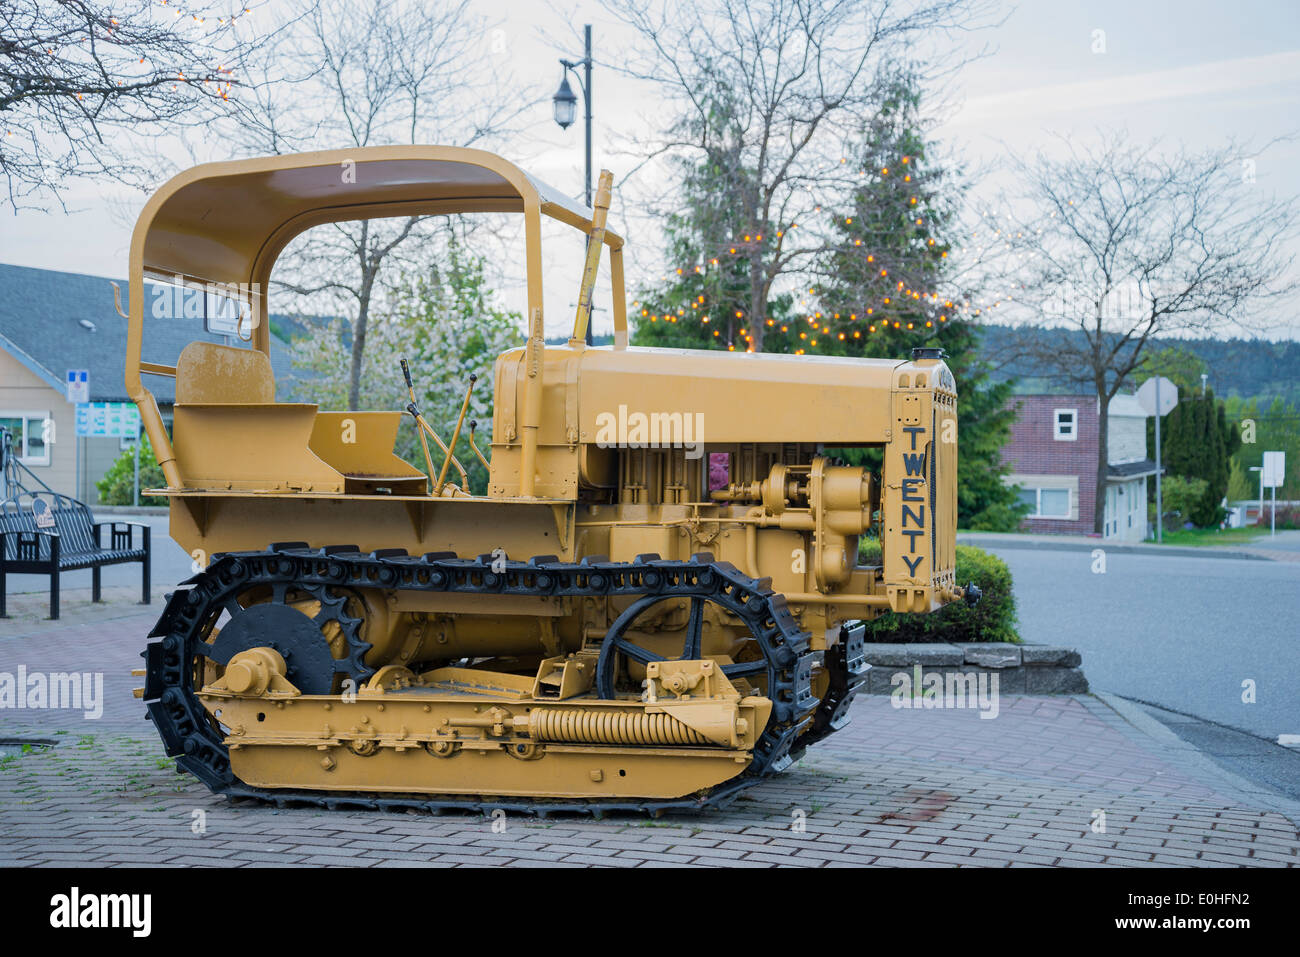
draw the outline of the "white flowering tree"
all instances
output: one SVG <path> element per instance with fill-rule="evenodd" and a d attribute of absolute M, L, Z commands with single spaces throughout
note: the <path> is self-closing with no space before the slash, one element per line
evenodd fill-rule
<path fill-rule="evenodd" d="M 485 450 L 491 439 L 494 360 L 499 353 L 524 343 L 522 316 L 494 305 L 481 260 L 453 242 L 448 247 L 447 264 L 405 273 L 389 292 L 384 309 L 373 317 L 367 340 L 367 360 L 361 376 L 359 409 L 404 409 L 409 400 L 399 361 L 404 357 L 408 360 L 421 413 L 446 442 L 451 439 L 471 373 L 478 376 L 457 453 L 470 475 L 471 489 L 480 494 L 486 489 L 487 475 L 468 446 L 468 421 L 478 421 L 477 443 Z M 347 408 L 350 386 L 351 327 L 345 320 L 336 319 L 293 340 L 294 398 L 318 403 L 324 408 Z M 425 467 L 416 428 L 408 415 L 399 433 L 397 453 L 419 467 Z M 441 468 L 442 454 L 430 441 L 435 470 Z"/>

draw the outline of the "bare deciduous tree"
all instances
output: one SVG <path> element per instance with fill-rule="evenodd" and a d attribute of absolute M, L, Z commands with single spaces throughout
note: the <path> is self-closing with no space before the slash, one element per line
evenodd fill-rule
<path fill-rule="evenodd" d="M 1090 146 L 1070 147 L 1060 159 L 1042 155 L 1010 162 L 1024 192 L 1004 200 L 1004 207 L 1019 211 L 984 227 L 1006 244 L 1017 277 L 1011 319 L 1016 328 L 1006 350 L 1056 381 L 1086 386 L 1099 397 L 1100 433 L 1094 525 L 1099 534 L 1104 528 L 1104 495 L 1108 466 L 1108 404 L 1144 359 L 1149 341 L 1159 337 L 1267 327 L 1269 306 L 1296 287 L 1288 241 L 1296 235 L 1297 200 L 1274 198 L 1242 171 L 1242 149 L 1235 144 L 1203 151 L 1131 143 L 1123 133 L 1111 133 Z"/>
<path fill-rule="evenodd" d="M 765 310 L 775 282 L 786 273 L 797 271 L 821 250 L 815 243 L 802 241 L 824 206 L 830 208 L 852 188 L 852 178 L 837 170 L 844 147 L 878 103 L 880 78 L 905 66 L 922 73 L 914 61 L 926 59 L 918 47 L 955 30 L 971 28 L 987 16 L 992 7 L 982 0 L 732 0 L 703 3 L 685 0 L 607 0 L 609 11 L 636 31 L 643 43 L 620 68 L 633 77 L 652 82 L 663 91 L 677 116 L 664 140 L 651 146 L 651 153 L 684 156 L 692 167 L 718 171 L 717 195 L 735 234 L 713 237 L 714 249 L 738 249 L 749 261 L 748 317 L 754 351 L 762 351 Z M 952 68 L 952 61 L 938 60 L 940 71 Z"/>
<path fill-rule="evenodd" d="M 246 148 L 262 152 L 417 143 L 470 145 L 501 131 L 521 107 L 502 92 L 509 72 L 501 62 L 484 62 L 488 24 L 472 12 L 469 0 L 354 3 L 343 0 L 320 0 L 297 23 L 283 32 L 276 46 L 261 51 L 261 74 L 278 76 L 278 81 L 256 85 L 259 119 L 232 132 Z M 292 244 L 284 261 L 297 280 L 276 284 L 301 296 L 308 309 L 327 302 L 348 317 L 351 337 L 349 407 L 358 408 L 368 327 L 383 268 L 415 237 L 433 242 L 433 233 L 421 217 L 334 224 L 311 231 Z"/>
<path fill-rule="evenodd" d="M 238 95 L 231 89 L 242 82 L 239 66 L 252 41 L 265 38 L 243 6 L 195 0 L 181 10 L 148 0 L 132 0 L 111 4 L 86 0 L 7 0 L 0 4 L 0 172 L 8 184 L 4 203 L 13 209 L 43 208 L 50 199 L 57 201 L 68 180 L 97 176 L 135 185 L 147 184 L 156 171 L 118 139 L 198 127 L 238 109 Z"/>

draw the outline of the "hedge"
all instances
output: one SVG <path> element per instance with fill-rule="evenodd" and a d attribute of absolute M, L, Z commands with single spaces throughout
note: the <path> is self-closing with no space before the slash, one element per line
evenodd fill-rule
<path fill-rule="evenodd" d="M 901 614 L 889 612 L 867 623 L 866 641 L 872 642 L 902 643 L 947 641 L 960 642 L 1021 642 L 1016 629 L 1017 619 L 1010 569 L 1001 559 L 976 547 L 958 544 L 956 548 L 956 579 L 959 587 L 973 581 L 982 592 L 981 600 L 973 607 L 963 602 L 950 603 L 937 612 L 928 614 Z M 865 564 L 879 564 L 880 546 L 877 539 L 864 539 L 860 551 L 860 561 Z"/>
<path fill-rule="evenodd" d="M 123 451 L 97 483 L 101 504 L 113 506 L 129 506 L 133 504 L 135 454 L 133 449 L 128 448 Z M 139 458 L 140 472 L 140 489 L 164 487 L 168 484 L 158 463 L 147 436 L 142 436 Z M 142 490 L 139 500 L 139 505 L 168 505 L 168 498 L 144 495 Z"/>

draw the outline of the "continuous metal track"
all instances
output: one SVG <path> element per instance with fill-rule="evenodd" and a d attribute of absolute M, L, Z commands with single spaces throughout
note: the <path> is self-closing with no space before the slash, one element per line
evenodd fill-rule
<path fill-rule="evenodd" d="M 655 814 L 669 810 L 726 806 L 744 789 L 789 765 L 809 742 L 823 737 L 842 723 L 847 704 L 862 682 L 865 669 L 846 672 L 837 655 L 830 656 L 832 692 L 820 703 L 810 688 L 815 655 L 809 651 L 809 638 L 767 580 L 755 580 L 704 552 L 686 561 L 661 560 L 657 555 L 641 555 L 631 562 L 609 562 L 597 557 L 570 564 L 545 555 L 525 562 L 493 560 L 491 554 L 463 560 L 444 552 L 412 557 L 400 549 L 360 553 L 353 545 L 312 548 L 303 543 L 278 543 L 261 552 L 225 553 L 171 594 L 144 652 L 146 677 L 144 698 L 149 715 L 179 769 L 193 774 L 217 794 L 287 804 L 306 804 L 334 808 L 507 811 L 544 816 L 555 813 L 602 814 L 619 810 Z M 223 737 L 196 695 L 194 684 L 196 658 L 213 656 L 209 636 L 221 612 L 243 591 L 265 584 L 282 600 L 287 586 L 324 596 L 328 590 L 367 587 L 397 590 L 562 597 L 641 596 L 704 597 L 740 617 L 750 629 L 766 663 L 767 694 L 773 701 L 772 718 L 753 751 L 753 760 L 744 773 L 703 793 L 675 799 L 558 800 L 464 795 L 435 796 L 252 788 L 234 776 Z M 338 664 L 359 682 L 374 672 L 361 661 L 362 644 L 350 644 L 349 665 Z"/>

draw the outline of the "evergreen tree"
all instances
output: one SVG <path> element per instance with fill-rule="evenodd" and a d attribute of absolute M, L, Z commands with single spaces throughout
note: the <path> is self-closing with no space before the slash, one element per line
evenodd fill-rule
<path fill-rule="evenodd" d="M 1010 470 L 1001 464 L 1000 447 L 1008 440 L 1016 412 L 1008 406 L 1013 383 L 993 383 L 978 357 L 980 330 L 953 302 L 934 291 L 945 286 L 949 244 L 945 233 L 955 218 L 961 190 L 955 176 L 943 166 L 929 163 L 917 95 L 907 83 L 898 83 L 863 131 L 855 161 L 860 174 L 847 211 L 836 213 L 827 225 L 828 249 L 816 271 L 826 280 L 812 283 L 802 304 L 790 293 L 770 297 L 762 323 L 763 351 L 884 358 L 906 358 L 915 345 L 941 346 L 958 384 L 958 447 L 959 525 L 984 530 L 1008 530 L 1016 528 L 1025 509 L 1002 479 Z M 666 221 L 671 272 L 659 284 L 641 289 L 632 341 L 637 345 L 745 350 L 753 344 L 749 315 L 750 273 L 755 252 L 783 238 L 745 233 L 746 217 L 730 198 L 741 192 L 746 173 L 729 147 L 728 106 L 718 104 L 710 115 L 719 132 L 706 160 L 681 168 L 683 206 Z M 878 470 L 881 457 L 872 449 L 840 449 L 834 455 Z M 819 303 L 799 314 L 796 306 Z"/>
<path fill-rule="evenodd" d="M 1257 498 L 1257 488 L 1253 481 L 1253 476 L 1246 469 L 1238 457 L 1233 457 L 1230 462 L 1230 467 L 1228 489 L 1226 495 L 1230 502 L 1252 500 Z"/>
<path fill-rule="evenodd" d="M 821 306 L 803 318 L 788 340 L 797 352 L 890 358 L 906 358 L 914 346 L 941 346 L 958 384 L 958 520 L 961 527 L 1006 531 L 1017 527 L 1025 509 L 1003 479 L 1010 469 L 1002 464 L 1000 449 L 1008 441 L 1016 413 L 1010 406 L 1012 382 L 992 383 L 987 365 L 979 359 L 980 328 L 957 307 L 955 294 L 938 292 L 951 286 L 947 276 L 950 243 L 947 236 L 955 221 L 962 186 L 950 169 L 930 161 L 918 94 L 905 83 L 897 84 L 863 132 L 856 156 L 860 182 L 849 208 L 836 213 L 830 227 L 834 241 L 822 264 L 823 281 L 808 290 Z"/>
<path fill-rule="evenodd" d="M 1190 510 L 1186 518 L 1199 527 L 1212 527 L 1222 522 L 1226 513 L 1220 504 L 1228 490 L 1230 475 L 1230 458 L 1240 447 L 1240 436 L 1235 426 L 1229 424 L 1223 404 L 1217 401 L 1211 389 L 1204 396 L 1180 390 L 1179 403 L 1162 421 L 1162 450 L 1163 462 L 1169 474 L 1191 479 L 1204 479 L 1208 487 Z"/>
<path fill-rule="evenodd" d="M 775 247 L 777 236 L 765 236 L 745 226 L 749 218 L 734 198 L 747 192 L 752 178 L 742 165 L 734 104 L 716 100 L 708 115 L 708 146 L 701 160 L 679 159 L 675 165 L 682 187 L 680 205 L 666 216 L 667 253 L 670 272 L 660 282 L 641 289 L 635 308 L 632 342 L 637 345 L 746 351 L 751 348 L 752 268 Z M 768 327 L 788 326 L 793 297 L 788 294 L 771 296 L 761 321 L 768 320 Z M 779 343 L 766 343 L 765 351 L 784 351 Z"/>

